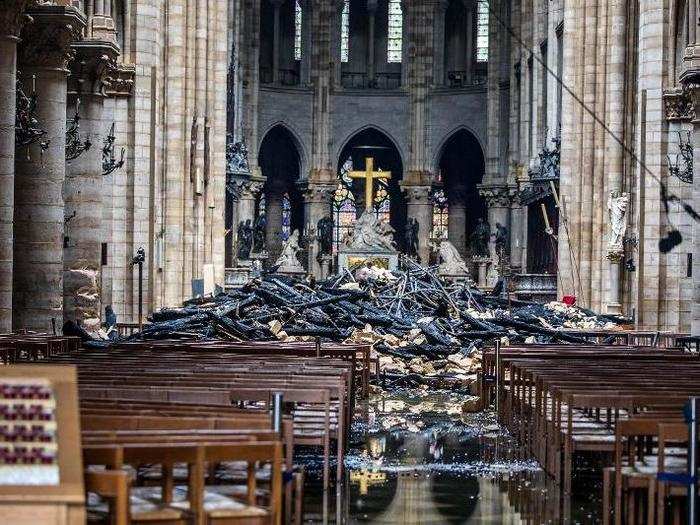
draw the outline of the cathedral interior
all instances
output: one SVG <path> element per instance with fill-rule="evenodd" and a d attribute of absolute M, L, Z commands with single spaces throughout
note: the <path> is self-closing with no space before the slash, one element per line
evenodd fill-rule
<path fill-rule="evenodd" d="M 348 246 L 359 242 L 356 224 L 365 213 L 389 240 L 387 261 L 406 261 L 437 272 L 449 251 L 474 287 L 484 293 L 505 286 L 509 303 L 563 301 L 619 321 L 635 332 L 700 337 L 700 181 L 694 181 L 695 138 L 700 139 L 700 14 L 695 0 L 1 0 L 0 17 L 0 348 L 5 335 L 29 332 L 57 334 L 67 321 L 92 333 L 113 319 L 142 328 L 143 320 L 162 309 L 177 308 L 190 299 L 240 289 L 242 282 L 278 271 L 312 283 L 348 273 Z M 482 520 L 519 519 L 506 513 L 490 518 L 484 502 L 467 513 Z M 377 522 L 393 522 L 392 497 Z M 496 489 L 480 477 L 474 491 L 489 494 Z M 409 480 L 397 477 L 392 491 Z"/>

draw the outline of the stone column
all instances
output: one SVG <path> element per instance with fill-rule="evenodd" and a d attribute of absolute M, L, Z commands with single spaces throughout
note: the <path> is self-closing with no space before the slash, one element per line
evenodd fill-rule
<path fill-rule="evenodd" d="M 15 226 L 13 325 L 15 329 L 25 328 L 41 331 L 50 331 L 50 319 L 55 318 L 59 328 L 63 321 L 63 269 L 64 211 L 63 187 L 65 176 L 65 153 L 67 74 L 66 66 L 71 52 L 70 45 L 80 34 L 85 24 L 84 16 L 74 7 L 42 5 L 28 10 L 34 22 L 26 26 L 22 33 L 23 42 L 19 49 L 19 67 L 22 72 L 22 87 L 28 94 L 32 88 L 32 76 L 36 75 L 37 115 L 41 127 L 46 131 L 45 140 L 50 140 L 48 149 L 42 153 L 39 144 L 35 143 L 29 149 L 29 155 L 17 156 L 15 163 L 16 173 L 14 222 Z"/>
<path fill-rule="evenodd" d="M 435 5 L 434 44 L 434 69 L 433 82 L 435 86 L 443 86 L 445 82 L 445 30 L 446 12 L 449 2 L 448 0 L 438 0 Z"/>
<path fill-rule="evenodd" d="M 474 0 L 463 0 L 463 4 L 465 8 L 466 14 L 465 43 L 465 78 L 468 86 L 472 83 L 472 76 L 474 57 Z"/>
<path fill-rule="evenodd" d="M 279 83 L 280 45 L 280 10 L 285 0 L 270 0 L 274 10 L 273 17 L 273 83 L 275 84 Z"/>
<path fill-rule="evenodd" d="M 406 185 L 401 185 L 405 196 L 407 208 L 407 217 L 417 219 L 419 224 L 419 231 L 418 236 L 419 240 L 418 253 L 422 265 L 428 266 L 430 258 L 430 239 L 432 227 L 432 215 L 433 209 L 432 202 L 430 198 L 430 186 Z M 403 232 L 398 232 L 399 235 L 403 235 Z"/>
<path fill-rule="evenodd" d="M 265 192 L 266 233 L 266 243 L 270 264 L 274 264 L 281 253 L 283 244 L 282 233 L 283 207 L 283 192 L 276 188 L 268 188 Z"/>
<path fill-rule="evenodd" d="M 240 193 L 236 198 L 235 194 L 233 199 L 237 201 L 235 214 L 232 223 L 232 234 L 230 237 L 232 258 L 235 262 L 237 256 L 236 248 L 238 227 L 241 221 L 250 220 L 252 226 L 255 224 L 255 209 L 256 201 L 262 191 L 264 184 L 264 179 L 253 177 L 251 180 L 244 182 L 240 185 Z"/>
<path fill-rule="evenodd" d="M 367 61 L 367 68 L 368 86 L 374 86 L 375 76 L 375 19 L 378 6 L 378 0 L 367 0 L 368 24 L 368 37 L 367 44 L 368 48 Z"/>
<path fill-rule="evenodd" d="M 64 190 L 65 208 L 64 275 L 64 318 L 79 322 L 89 331 L 99 329 L 101 314 L 101 297 L 100 284 L 102 229 L 102 145 L 110 124 L 103 121 L 104 92 L 106 75 L 118 54 L 118 47 L 111 42 L 90 40 L 83 40 L 72 45 L 75 57 L 71 64 L 71 72 L 69 86 L 69 120 L 74 117 L 77 101 L 80 100 L 79 115 L 79 132 L 81 141 L 89 140 L 92 146 L 75 159 L 67 159 Z"/>
<path fill-rule="evenodd" d="M 700 223 L 696 219 L 692 224 L 692 255 L 693 297 L 691 311 L 691 335 L 700 337 Z M 697 65 L 694 76 L 688 75 L 688 80 L 686 84 L 694 107 L 693 130 L 693 162 L 695 167 L 700 166 L 700 47 L 696 49 L 697 57 Z M 693 179 L 692 206 L 695 211 L 700 210 L 700 176 L 696 167 Z"/>
<path fill-rule="evenodd" d="M 466 198 L 466 188 L 451 188 L 446 193 L 448 200 L 448 239 L 455 247 L 463 257 L 467 257 L 466 221 L 467 223 Z"/>
<path fill-rule="evenodd" d="M 303 189 L 304 201 L 304 218 L 305 229 L 317 232 L 317 224 L 323 217 L 330 216 L 332 219 L 331 207 L 335 186 L 328 184 L 320 184 L 310 183 Z M 311 253 L 315 250 L 309 250 L 308 270 L 317 278 L 322 278 L 322 269 L 317 257 L 318 253 Z"/>
<path fill-rule="evenodd" d="M 332 73 L 333 83 L 336 89 L 342 86 L 342 63 L 341 52 L 342 12 L 344 8 L 344 2 L 341 0 L 335 0 L 333 6 L 330 35 L 331 45 L 331 56 L 334 66 Z"/>
<path fill-rule="evenodd" d="M 409 26 L 410 20 L 408 16 L 408 12 L 409 6 L 407 0 L 402 0 L 401 4 L 402 16 L 402 48 L 401 71 L 401 87 L 406 88 L 408 83 L 408 69 L 409 51 L 411 43 L 410 40 L 410 35 Z"/>
<path fill-rule="evenodd" d="M 10 332 L 12 328 L 13 241 L 14 182 L 16 85 L 16 64 L 18 35 L 25 19 L 23 12 L 29 0 L 15 0 L 6 2 L 0 12 L 0 91 L 1 95 L 0 100 L 0 189 L 0 256 L 0 333 Z"/>

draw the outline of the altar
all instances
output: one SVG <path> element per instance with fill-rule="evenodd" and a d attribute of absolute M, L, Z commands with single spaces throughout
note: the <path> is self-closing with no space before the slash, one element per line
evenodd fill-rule
<path fill-rule="evenodd" d="M 340 272 L 346 269 L 352 271 L 371 262 L 376 267 L 390 270 L 394 270 L 398 268 L 399 255 L 394 240 L 394 229 L 386 222 L 382 222 L 376 217 L 372 205 L 374 196 L 373 185 L 374 180 L 391 179 L 391 172 L 374 171 L 374 158 L 366 158 L 366 166 L 364 171 L 350 171 L 350 178 L 365 179 L 365 209 L 362 214 L 357 220 L 352 231 L 340 246 L 338 252 L 338 268 Z"/>

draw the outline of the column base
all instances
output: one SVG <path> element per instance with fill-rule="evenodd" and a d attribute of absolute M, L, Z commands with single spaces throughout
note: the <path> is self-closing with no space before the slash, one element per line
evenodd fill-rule
<path fill-rule="evenodd" d="M 611 315 L 622 315 L 622 304 L 620 303 L 608 303 L 605 308 L 606 314 Z"/>

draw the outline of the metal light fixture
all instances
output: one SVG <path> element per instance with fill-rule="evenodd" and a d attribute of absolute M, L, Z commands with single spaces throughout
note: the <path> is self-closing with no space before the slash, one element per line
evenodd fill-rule
<path fill-rule="evenodd" d="M 102 173 L 104 176 L 108 175 L 121 168 L 124 164 L 125 149 L 123 147 L 121 150 L 120 160 L 118 162 L 115 157 L 115 137 L 114 133 L 115 127 L 115 123 L 113 122 L 110 128 L 110 132 L 104 141 L 102 152 Z"/>
<path fill-rule="evenodd" d="M 76 104 L 76 110 L 73 119 L 67 121 L 66 142 L 66 161 L 71 161 L 76 159 L 86 151 L 88 151 L 92 145 L 91 141 L 87 138 L 83 141 L 80 136 L 79 130 L 80 126 L 80 99 L 77 99 Z"/>
<path fill-rule="evenodd" d="M 16 108 L 15 131 L 16 147 L 26 147 L 28 153 L 30 145 L 38 141 L 40 146 L 41 153 L 48 149 L 51 140 L 40 140 L 46 135 L 46 131 L 42 129 L 36 116 L 37 101 L 35 76 L 32 76 L 32 92 L 28 97 L 24 92 L 18 79 L 16 85 Z"/>
<path fill-rule="evenodd" d="M 693 145 L 690 131 L 678 131 L 678 147 L 680 154 L 675 154 L 675 162 L 672 162 L 670 155 L 667 155 L 667 160 L 669 173 L 686 183 L 693 183 Z"/>

